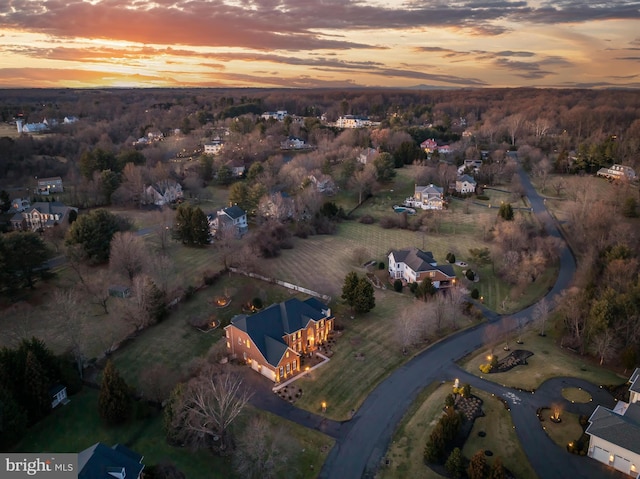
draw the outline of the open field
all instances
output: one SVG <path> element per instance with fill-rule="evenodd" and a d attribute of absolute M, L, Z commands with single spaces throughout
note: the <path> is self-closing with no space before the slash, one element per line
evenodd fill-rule
<path fill-rule="evenodd" d="M 390 465 L 383 467 L 378 475 L 379 479 L 423 478 L 428 479 L 441 477 L 424 464 L 423 450 L 431 432 L 442 412 L 446 395 L 451 394 L 451 383 L 433 384 L 423 391 L 406 414 L 395 434 L 386 456 L 390 461 Z M 514 431 L 509 413 L 500 402 L 486 393 L 476 389 L 471 392 L 482 399 L 485 416 L 477 419 L 463 449 L 463 453 L 468 460 L 478 449 L 490 449 L 495 455 L 487 459 L 489 465 L 497 456 L 501 457 L 505 466 L 514 473 L 516 477 L 524 479 L 533 479 L 537 477 L 531 468 Z M 486 433 L 485 437 L 478 437 L 479 430 Z"/>
<path fill-rule="evenodd" d="M 502 349 L 503 342 L 497 343 L 497 347 L 493 349 L 489 346 L 476 352 L 474 356 L 465 360 L 463 366 L 468 372 L 481 376 L 488 380 L 511 387 L 529 390 L 535 389 L 547 379 L 560 376 L 578 377 L 589 381 L 597 385 L 604 384 L 619 384 L 625 381 L 625 378 L 598 366 L 587 362 L 587 359 L 565 349 L 558 347 L 552 334 L 541 338 L 536 332 L 531 330 L 522 336 L 524 344 L 515 346 L 516 332 L 511 335 L 511 345 L 513 349 L 517 348 L 534 352 L 533 356 L 527 359 L 528 365 L 518 366 L 506 372 L 489 374 L 483 374 L 479 369 L 479 365 L 487 362 L 486 356 L 491 353 L 498 354 L 499 358 L 508 355 Z"/>
<path fill-rule="evenodd" d="M 17 126 L 6 123 L 0 123 L 0 137 L 8 137 L 15 138 L 19 137 L 19 134 L 17 130 Z"/>
<path fill-rule="evenodd" d="M 493 456 L 487 458 L 487 464 L 491 465 L 496 457 L 500 457 L 505 467 L 514 473 L 515 477 L 522 479 L 535 479 L 537 476 L 531 467 L 514 430 L 510 414 L 499 400 L 489 394 L 477 389 L 472 389 L 472 393 L 482 399 L 483 403 L 482 407 L 485 416 L 476 419 L 470 435 L 463 448 L 463 455 L 469 459 L 479 450 L 489 450 L 493 452 Z M 477 434 L 482 430 L 487 434 L 483 438 Z"/>
<path fill-rule="evenodd" d="M 193 451 L 188 448 L 173 447 L 167 444 L 162 426 L 162 415 L 151 410 L 149 415 L 143 419 L 135 419 L 121 426 L 107 427 L 101 422 L 98 413 L 98 391 L 86 388 L 78 394 L 73 396 L 69 405 L 59 408 L 28 431 L 26 437 L 15 447 L 15 451 L 28 452 L 70 452 L 82 450 L 97 442 L 102 442 L 109 446 L 119 443 L 125 444 L 133 450 L 144 456 L 143 463 L 148 466 L 165 461 L 173 462 L 189 478 L 235 478 L 230 459 L 216 456 L 205 450 Z M 261 415 L 274 425 L 283 427 L 286 434 L 296 438 L 301 450 L 294 457 L 291 469 L 296 471 L 295 478 L 313 478 L 321 467 L 333 443 L 331 439 L 318 432 L 306 429 L 272 415 L 248 407 L 244 416 Z"/>

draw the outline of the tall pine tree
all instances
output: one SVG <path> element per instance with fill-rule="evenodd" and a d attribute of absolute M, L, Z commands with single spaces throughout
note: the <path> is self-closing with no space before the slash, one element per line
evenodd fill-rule
<path fill-rule="evenodd" d="M 112 425 L 118 424 L 124 422 L 129 418 L 131 411 L 132 400 L 129 388 L 119 374 L 112 362 L 108 360 L 104 370 L 102 380 L 99 398 L 99 412 L 101 417 L 107 424 Z"/>
<path fill-rule="evenodd" d="M 45 416 L 51 410 L 51 399 L 49 395 L 49 390 L 51 386 L 51 382 L 47 375 L 45 370 L 33 351 L 28 351 L 26 358 L 24 372 L 24 397 L 30 423 L 34 423 Z"/>

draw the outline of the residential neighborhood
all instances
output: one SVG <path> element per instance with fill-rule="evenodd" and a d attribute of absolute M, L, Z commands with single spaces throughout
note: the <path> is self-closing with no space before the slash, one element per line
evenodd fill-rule
<path fill-rule="evenodd" d="M 526 89 L 414 91 L 178 88 L 137 91 L 126 88 L 84 91 L 10 90 L 1 95 L 4 128 L 0 132 L 0 450 L 7 454 L 76 453 L 79 478 L 377 477 L 381 479 L 434 476 L 469 478 L 640 477 L 640 348 L 640 265 L 637 122 L 629 112 L 640 107 L 634 92 Z M 604 127 L 596 113 L 605 111 L 609 119 Z M 37 123 L 50 125 L 34 136 Z"/>

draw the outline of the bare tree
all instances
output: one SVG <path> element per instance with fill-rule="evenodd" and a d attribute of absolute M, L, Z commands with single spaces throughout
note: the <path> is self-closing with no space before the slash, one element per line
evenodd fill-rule
<path fill-rule="evenodd" d="M 210 447 L 214 452 L 223 453 L 230 452 L 233 443 L 230 434 L 229 427 L 243 411 L 251 396 L 248 390 L 244 389 L 241 378 L 229 373 L 216 374 L 210 371 L 205 374 L 192 379 L 187 385 L 177 404 L 173 406 L 174 410 L 172 426 L 183 441 L 197 447 Z"/>
<path fill-rule="evenodd" d="M 447 290 L 447 298 L 450 311 L 449 312 L 449 316 L 451 321 L 451 325 L 454 330 L 458 328 L 457 318 L 461 314 L 462 310 L 462 306 L 464 302 L 464 294 L 460 286 L 455 285 Z"/>
<path fill-rule="evenodd" d="M 149 400 L 161 403 L 168 398 L 172 388 L 176 384 L 178 379 L 176 374 L 170 371 L 165 364 L 156 363 L 145 369 L 140 372 L 138 383 L 142 396 Z"/>
<path fill-rule="evenodd" d="M 65 329 L 65 333 L 69 341 L 71 349 L 70 351 L 75 361 L 78 372 L 80 378 L 82 378 L 86 359 L 85 352 L 83 318 L 87 313 L 83 303 L 77 290 L 73 289 L 59 289 L 55 291 L 52 306 L 52 311 L 56 316 L 65 318 L 64 325 Z"/>
<path fill-rule="evenodd" d="M 361 204 L 365 195 L 369 194 L 376 178 L 375 171 L 375 167 L 371 164 L 367 164 L 363 170 L 356 171 L 349 182 L 350 184 L 358 194 L 358 204 Z"/>
<path fill-rule="evenodd" d="M 397 317 L 396 326 L 394 329 L 395 337 L 402 349 L 403 354 L 407 354 L 409 348 L 418 342 L 420 338 L 419 334 L 420 328 L 421 311 L 424 305 L 414 302 L 413 304 L 403 309 L 402 313 Z"/>
<path fill-rule="evenodd" d="M 538 325 L 539 329 L 539 336 L 546 336 L 545 327 L 546 329 L 546 323 L 549 317 L 550 309 L 550 302 L 544 297 L 539 301 L 538 301 L 534 307 L 533 312 L 533 321 Z"/>
<path fill-rule="evenodd" d="M 299 448 L 292 437 L 286 433 L 282 426 L 274 427 L 265 419 L 259 416 L 253 416 L 239 438 L 238 445 L 233 458 L 233 464 L 240 477 L 251 479 L 274 479 L 279 477 L 290 476 L 294 473 L 291 462 L 293 453 Z"/>
<path fill-rule="evenodd" d="M 615 335 L 611 328 L 605 328 L 598 333 L 593 340 L 592 346 L 594 353 L 596 353 L 599 359 L 599 364 L 603 365 L 605 361 L 612 358 L 616 350 L 616 346 Z"/>
<path fill-rule="evenodd" d="M 131 290 L 131 297 L 117 303 L 118 307 L 119 313 L 127 322 L 134 326 L 136 330 L 141 330 L 148 326 L 156 321 L 156 319 L 153 314 L 154 302 L 153 291 L 155 286 L 151 278 L 145 275 L 139 275 L 134 278 Z"/>
<path fill-rule="evenodd" d="M 432 304 L 432 310 L 433 316 L 435 320 L 436 332 L 439 333 L 441 332 L 443 325 L 446 321 L 449 310 L 446 297 L 441 292 L 437 292 L 430 301 Z"/>
<path fill-rule="evenodd" d="M 517 113 L 505 118 L 504 122 L 509 134 L 511 141 L 511 145 L 515 145 L 516 139 L 524 125 L 525 119 L 524 114 Z"/>
<path fill-rule="evenodd" d="M 116 273 L 125 276 L 132 283 L 134 278 L 148 269 L 148 259 L 146 246 L 143 239 L 131 232 L 116 232 L 114 235 L 110 245 L 109 266 L 112 271 Z"/>

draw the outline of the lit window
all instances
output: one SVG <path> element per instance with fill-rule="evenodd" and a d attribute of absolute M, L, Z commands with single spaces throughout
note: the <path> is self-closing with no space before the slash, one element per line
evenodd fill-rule
<path fill-rule="evenodd" d="M 246 347 L 249 348 L 250 348 L 250 342 L 247 338 L 246 343 Z"/>
<path fill-rule="evenodd" d="M 238 337 L 238 344 L 242 344 L 242 341 L 240 337 Z"/>
<path fill-rule="evenodd" d="M 229 341 L 226 342 L 227 348 L 231 349 L 229 348 L 231 348 L 230 343 Z"/>
<path fill-rule="evenodd" d="M 281 365 L 279 369 L 280 373 L 280 377 L 284 376 L 284 367 L 282 366 Z"/>
<path fill-rule="evenodd" d="M 290 357 L 289 356 L 289 351 L 287 351 L 286 354 L 286 358 Z"/>
<path fill-rule="evenodd" d="M 297 370 L 297 361 L 298 360 L 294 359 L 292 365 L 293 365 L 293 369 L 294 371 Z"/>
<path fill-rule="evenodd" d="M 230 333 L 228 329 L 226 332 L 225 330 L 225 334 L 228 339 L 230 337 Z"/>
<path fill-rule="evenodd" d="M 290 365 L 288 362 L 286 365 L 286 373 L 289 374 L 290 372 Z"/>

